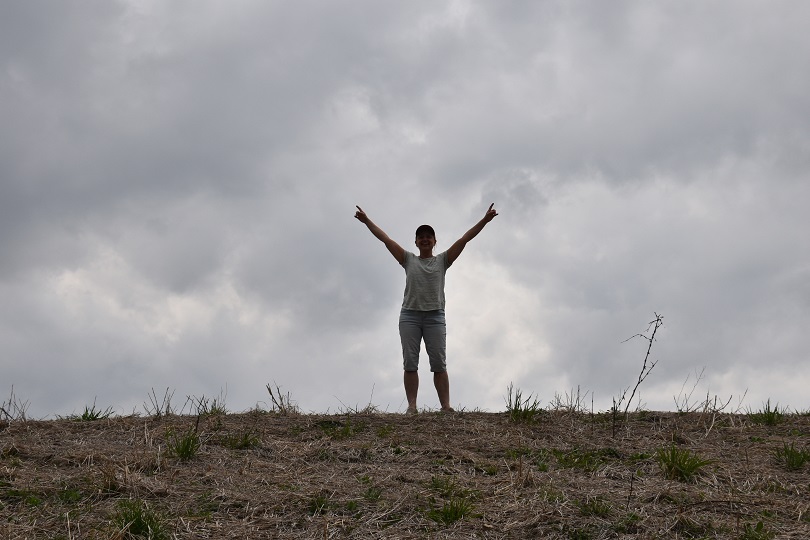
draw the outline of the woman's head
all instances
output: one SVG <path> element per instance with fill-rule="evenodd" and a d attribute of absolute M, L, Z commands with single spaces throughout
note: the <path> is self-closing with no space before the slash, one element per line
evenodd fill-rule
<path fill-rule="evenodd" d="M 415 238 L 415 245 L 422 251 L 432 251 L 432 250 L 436 244 L 435 231 L 430 225 L 421 225 L 416 229 Z"/>

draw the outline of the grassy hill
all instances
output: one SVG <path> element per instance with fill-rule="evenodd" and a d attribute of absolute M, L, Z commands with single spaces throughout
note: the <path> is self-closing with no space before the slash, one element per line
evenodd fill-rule
<path fill-rule="evenodd" d="M 356 411 L 336 416 L 258 411 L 232 415 L 215 409 L 194 416 L 110 417 L 96 415 L 47 421 L 12 420 L 0 424 L 0 538 L 508 538 L 602 539 L 607 538 L 728 538 L 752 540 L 775 538 L 810 539 L 810 471 L 808 447 L 810 416 L 768 410 L 747 414 L 637 412 L 616 425 L 611 415 L 559 409 L 521 419 L 506 413 L 465 412 L 452 414 L 426 412 L 413 416 Z"/>

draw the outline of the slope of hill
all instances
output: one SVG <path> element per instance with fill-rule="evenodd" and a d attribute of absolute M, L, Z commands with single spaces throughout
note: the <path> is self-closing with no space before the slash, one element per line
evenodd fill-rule
<path fill-rule="evenodd" d="M 810 465 L 806 465 L 810 416 L 786 415 L 774 426 L 755 423 L 749 415 L 712 415 L 641 412 L 634 414 L 614 432 L 611 415 L 564 411 L 543 412 L 534 422 L 513 422 L 507 413 L 424 413 L 413 416 L 380 413 L 328 415 L 283 414 L 256 411 L 240 414 L 210 414 L 202 416 L 120 417 L 95 420 L 13 421 L 0 425 L 0 538 L 535 538 L 592 539 L 615 538 L 738 538 L 748 540 L 775 538 L 810 539 Z"/>

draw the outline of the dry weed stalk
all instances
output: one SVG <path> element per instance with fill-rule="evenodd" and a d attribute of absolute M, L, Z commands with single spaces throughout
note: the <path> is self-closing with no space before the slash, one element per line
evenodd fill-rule
<path fill-rule="evenodd" d="M 157 419 L 173 414 L 175 412 L 172 406 L 171 401 L 174 395 L 174 390 L 171 390 L 167 387 L 162 398 L 160 400 L 152 387 L 151 393 L 148 397 L 150 401 L 150 404 L 144 403 L 144 409 L 148 415 L 152 416 Z"/>
<path fill-rule="evenodd" d="M 618 399 L 613 398 L 613 406 L 611 411 L 613 424 L 613 436 L 615 437 L 616 428 L 618 420 L 618 413 L 623 403 L 625 404 L 623 415 L 623 420 L 627 423 L 629 408 L 641 383 L 645 380 L 657 363 L 657 361 L 650 361 L 650 356 L 652 347 L 657 331 L 663 324 L 663 316 L 654 312 L 655 319 L 648 323 L 647 333 L 652 327 L 652 332 L 649 337 L 642 333 L 637 334 L 623 341 L 624 343 L 638 337 L 642 338 L 648 342 L 647 350 L 636 382 L 628 399 L 627 394 L 631 387 L 628 387 L 623 391 Z"/>
<path fill-rule="evenodd" d="M 282 415 L 296 414 L 300 413 L 298 407 L 292 400 L 289 391 L 285 394 L 282 393 L 279 386 L 274 381 L 273 386 L 267 383 L 266 388 L 270 396 L 272 404 L 272 410 Z"/>
<path fill-rule="evenodd" d="M 703 422 L 706 429 L 704 436 L 708 436 L 721 416 L 733 424 L 735 417 L 740 411 L 747 392 L 747 389 L 739 399 L 736 407 L 728 415 L 727 410 L 733 398 L 732 394 L 725 401 L 715 394 L 712 398 L 710 391 L 706 391 L 706 397 L 701 401 L 693 401 L 692 397 L 698 385 L 704 377 L 705 366 L 699 373 L 695 372 L 695 381 L 690 390 L 684 392 L 691 375 L 687 375 L 678 396 L 673 396 L 676 410 L 679 415 L 694 413 L 699 413 L 699 421 Z"/>
<path fill-rule="evenodd" d="M 15 394 L 13 384 L 11 387 L 9 398 L 4 402 L 0 403 L 0 419 L 7 422 L 22 421 L 27 421 L 27 410 L 30 404 L 28 401 L 21 401 Z"/>

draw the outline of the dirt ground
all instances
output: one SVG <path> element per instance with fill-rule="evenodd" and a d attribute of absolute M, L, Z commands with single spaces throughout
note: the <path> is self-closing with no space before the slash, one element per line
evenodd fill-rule
<path fill-rule="evenodd" d="M 513 423 L 507 413 L 456 413 L 311 415 L 254 411 L 246 413 L 197 416 L 119 417 L 96 420 L 11 421 L 0 424 L 0 539 L 35 538 L 374 538 L 558 538 L 579 540 L 617 538 L 730 538 L 750 540 L 773 538 L 810 539 L 810 463 L 791 470 L 783 457 L 785 447 L 808 451 L 810 415 L 787 415 L 777 426 L 756 425 L 748 416 L 639 412 L 615 426 L 610 415 L 565 411 L 544 412 L 535 422 Z M 657 456 L 674 448 L 706 462 L 689 481 L 668 477 Z M 182 458 L 183 443 L 191 440 L 191 457 Z"/>

